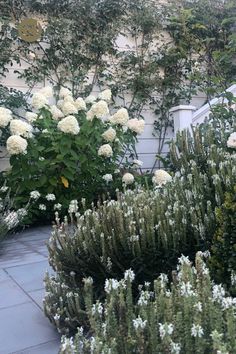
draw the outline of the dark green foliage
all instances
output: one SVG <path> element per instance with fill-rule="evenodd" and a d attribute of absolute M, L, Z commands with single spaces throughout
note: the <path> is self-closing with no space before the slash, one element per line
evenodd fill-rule
<path fill-rule="evenodd" d="M 235 294 L 236 274 L 236 199 L 235 195 L 236 189 L 235 187 L 232 193 L 229 192 L 225 194 L 225 200 L 223 204 L 216 209 L 216 214 L 217 228 L 213 239 L 213 243 L 211 249 L 211 257 L 209 262 L 211 271 L 214 278 L 218 282 L 222 282 L 228 286 Z"/>

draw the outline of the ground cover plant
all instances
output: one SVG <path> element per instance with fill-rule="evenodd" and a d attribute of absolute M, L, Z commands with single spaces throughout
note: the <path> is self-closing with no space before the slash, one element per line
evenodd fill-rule
<path fill-rule="evenodd" d="M 140 161 L 136 159 L 134 148 L 138 135 L 142 133 L 145 124 L 143 119 L 130 119 L 127 111 L 124 107 L 112 112 L 107 105 L 111 100 L 111 93 L 109 89 L 101 92 L 99 97 L 89 96 L 84 101 L 81 97 L 74 99 L 70 90 L 62 88 L 59 93 L 59 100 L 54 104 L 49 104 L 48 98 L 52 99 L 53 93 L 52 89 L 48 87 L 33 95 L 32 104 L 35 110 L 26 112 L 25 120 L 14 118 L 11 111 L 0 107 L 0 125 L 3 130 L 7 150 L 10 156 L 11 169 L 4 173 L 7 186 L 11 186 L 12 193 L 17 191 L 15 202 L 15 208 L 21 208 L 27 199 L 31 198 L 32 203 L 29 211 L 28 222 L 43 219 L 53 220 L 55 210 L 59 210 L 63 213 L 68 209 L 70 201 L 74 199 L 79 200 L 81 206 L 81 199 L 85 200 L 85 203 L 97 202 L 100 195 L 109 192 L 114 195 L 115 189 L 123 184 L 128 185 L 133 184 L 134 180 L 133 173 L 137 172 L 140 167 Z"/>
<path fill-rule="evenodd" d="M 105 302 L 95 301 L 96 297 L 94 293 L 91 278 L 86 278 L 84 282 L 85 304 L 89 319 L 89 334 L 86 335 L 86 329 L 82 327 L 78 328 L 75 338 L 63 338 L 60 354 L 101 354 L 146 353 L 155 354 L 160 353 L 175 354 L 234 353 L 236 349 L 236 341 L 235 337 L 236 325 L 235 311 L 236 307 L 236 299 L 228 296 L 223 286 L 212 283 L 209 271 L 204 261 L 205 254 L 198 252 L 196 256 L 195 267 L 190 263 L 188 257 L 182 256 L 179 260 L 177 271 L 173 271 L 171 283 L 169 285 L 167 275 L 162 273 L 154 282 L 154 284 L 146 283 L 140 286 L 138 298 L 136 304 L 132 298 L 133 284 L 136 274 L 130 269 L 125 272 L 123 277 L 119 282 L 115 279 L 107 279 L 104 285 L 106 295 Z"/>

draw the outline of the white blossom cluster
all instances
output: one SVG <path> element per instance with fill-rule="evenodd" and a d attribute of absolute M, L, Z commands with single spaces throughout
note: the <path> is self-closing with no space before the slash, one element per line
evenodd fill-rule
<path fill-rule="evenodd" d="M 171 323 L 167 324 L 169 323 L 163 323 L 165 324 L 159 323 L 159 331 L 161 339 L 162 339 L 166 336 L 168 335 L 172 335 L 172 334 L 174 330 L 174 325 Z"/>
<path fill-rule="evenodd" d="M 30 198 L 36 200 L 40 197 L 40 193 L 36 190 L 35 191 L 31 191 L 30 194 Z"/>
<path fill-rule="evenodd" d="M 104 286 L 105 292 L 109 294 L 112 290 L 117 290 L 121 284 L 120 283 L 118 280 L 114 279 L 106 279 L 105 284 L 105 288 Z"/>
<path fill-rule="evenodd" d="M 152 179 L 153 184 L 158 186 L 162 186 L 168 182 L 172 180 L 172 178 L 169 173 L 164 170 L 156 170 Z"/>
<path fill-rule="evenodd" d="M 31 138 L 33 135 L 33 127 L 28 123 L 27 123 L 20 119 L 12 119 L 10 123 L 10 131 L 12 135 L 20 135 L 24 137 L 25 138 Z"/>
<path fill-rule="evenodd" d="M 231 133 L 227 141 L 227 146 L 230 148 L 232 148 L 236 149 L 236 132 L 232 132 L 234 133 Z"/>
<path fill-rule="evenodd" d="M 69 134 L 76 135 L 79 133 L 80 129 L 77 119 L 74 116 L 70 115 L 66 117 L 59 121 L 57 126 L 59 130 L 65 133 Z"/>
<path fill-rule="evenodd" d="M 128 172 L 124 174 L 122 178 L 122 182 L 126 185 L 129 185 L 133 183 L 134 181 L 134 177 L 130 172 L 129 174 Z"/>
<path fill-rule="evenodd" d="M 28 146 L 27 140 L 18 135 L 12 135 L 7 139 L 6 146 L 7 150 L 10 155 L 14 155 L 25 154 Z"/>
<path fill-rule="evenodd" d="M 141 330 L 139 329 L 143 330 L 146 326 L 147 324 L 147 320 L 141 320 L 143 319 L 139 316 L 135 319 L 133 319 L 133 325 L 136 331 Z"/>
<path fill-rule="evenodd" d="M 97 301 L 96 304 L 93 304 L 92 309 L 92 313 L 93 315 L 97 315 L 97 314 L 101 316 L 103 313 L 103 304 L 102 306 L 101 302 Z"/>
<path fill-rule="evenodd" d="M 109 144 L 105 144 L 101 146 L 100 147 L 98 150 L 98 156 L 100 156 L 108 158 L 112 156 L 113 155 L 113 151 L 111 146 Z"/>
<path fill-rule="evenodd" d="M 0 128 L 5 128 L 9 123 L 12 119 L 12 114 L 11 110 L 8 109 L 3 107 L 0 107 Z"/>
<path fill-rule="evenodd" d="M 202 327 L 198 324 L 193 324 L 191 328 L 191 335 L 194 337 L 198 337 L 200 338 L 204 335 L 204 331 Z"/>
<path fill-rule="evenodd" d="M 136 118 L 128 120 L 127 125 L 128 128 L 137 134 L 140 135 L 143 133 L 145 125 L 145 123 L 143 119 L 139 119 Z"/>
<path fill-rule="evenodd" d="M 115 129 L 114 129 L 111 127 L 107 129 L 102 135 L 103 138 L 108 142 L 112 142 L 114 141 L 116 137 L 116 133 Z"/>
<path fill-rule="evenodd" d="M 99 101 L 93 104 L 89 111 L 87 113 L 87 120 L 92 121 L 95 117 L 99 119 L 101 119 L 107 117 L 109 113 L 109 109 L 106 101 L 102 100 Z"/>

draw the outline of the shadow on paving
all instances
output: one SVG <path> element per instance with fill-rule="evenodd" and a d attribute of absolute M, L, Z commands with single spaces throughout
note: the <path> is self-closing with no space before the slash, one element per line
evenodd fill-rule
<path fill-rule="evenodd" d="M 47 249 L 45 243 L 49 238 L 51 231 L 51 226 L 30 228 L 7 239 L 2 243 L 0 251 L 0 354 L 57 354 L 59 349 L 60 337 L 56 330 L 50 323 L 43 313 L 42 304 L 44 293 L 43 279 L 46 271 L 52 272 L 47 260 Z"/>

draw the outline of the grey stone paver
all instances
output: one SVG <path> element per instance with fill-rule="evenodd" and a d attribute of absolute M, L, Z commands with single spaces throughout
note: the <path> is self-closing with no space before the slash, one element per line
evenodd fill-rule
<path fill-rule="evenodd" d="M 30 301 L 29 297 L 19 288 L 13 280 L 8 278 L 2 281 L 0 281 L 0 294 L 1 292 L 0 301 L 0 309 L 12 306 L 19 304 L 25 303 Z"/>
<path fill-rule="evenodd" d="M 46 319 L 42 311 L 33 303 L 28 303 L 19 305 L 3 309 L 0 312 L 1 323 L 3 323 L 0 333 L 1 353 L 10 353 L 41 344 L 57 338 L 57 334 L 54 329 Z"/>
<path fill-rule="evenodd" d="M 41 289 L 44 287 L 43 283 L 43 279 L 45 275 L 45 271 L 49 269 L 48 262 L 46 259 L 45 260 L 38 262 L 12 267 L 6 267 L 5 269 L 6 271 L 15 281 L 23 290 L 27 292 L 35 290 Z"/>
<path fill-rule="evenodd" d="M 32 298 L 35 303 L 37 303 L 40 308 L 43 309 L 43 299 L 45 294 L 45 290 L 44 289 L 41 289 L 37 290 L 31 291 L 28 293 L 31 298 Z"/>
<path fill-rule="evenodd" d="M 50 341 L 50 342 L 26 349 L 27 350 L 18 351 L 12 354 L 49 354 L 57 354 L 58 352 L 58 340 L 54 341 Z"/>
<path fill-rule="evenodd" d="M 47 258 L 47 250 L 45 242 L 49 237 L 52 228 L 46 226 L 26 230 L 4 241 L 0 249 L 0 354 L 54 354 L 58 353 L 60 340 L 59 334 L 44 315 L 42 309 L 42 300 L 44 296 L 43 280 L 46 270 L 50 270 Z"/>

